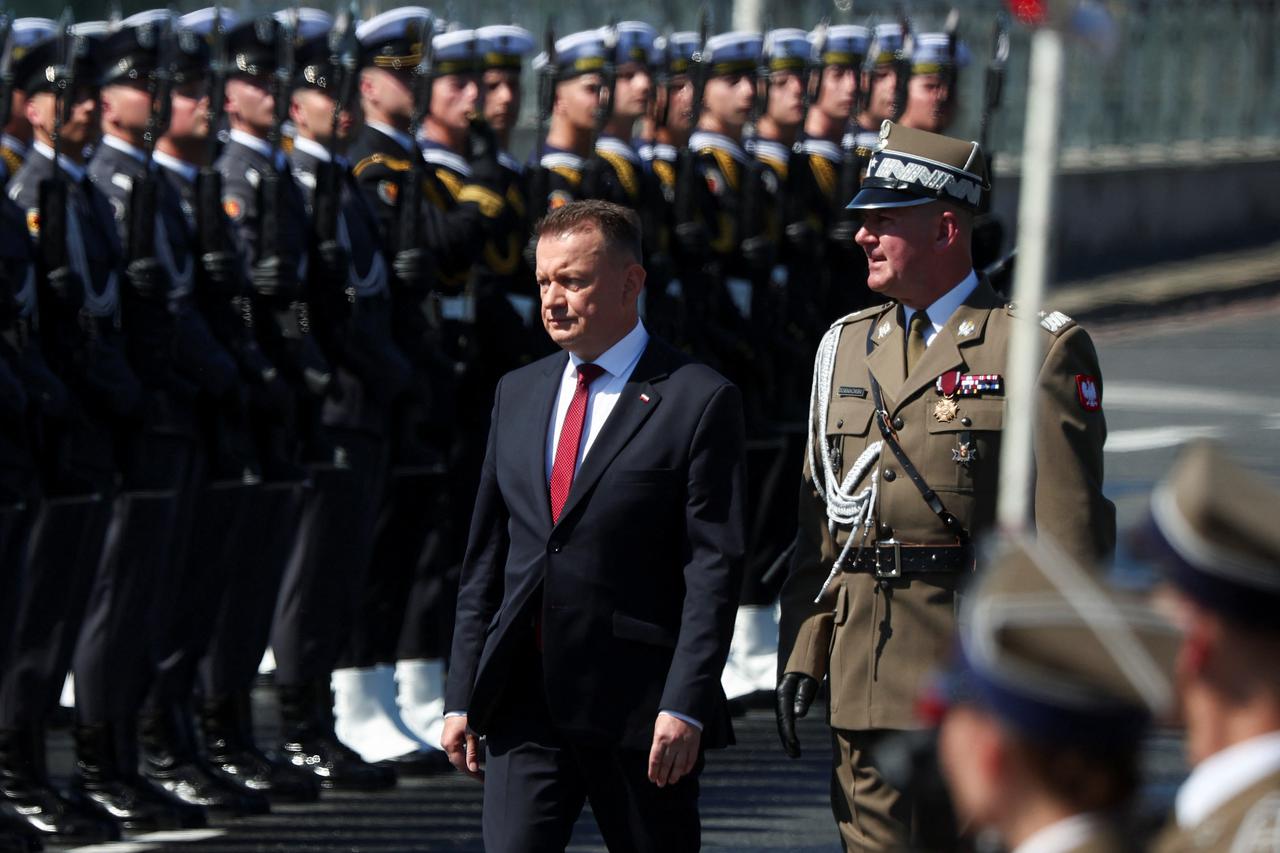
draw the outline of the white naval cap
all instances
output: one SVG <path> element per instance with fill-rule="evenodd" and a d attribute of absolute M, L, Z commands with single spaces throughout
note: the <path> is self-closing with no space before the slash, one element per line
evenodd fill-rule
<path fill-rule="evenodd" d="M 698 33 L 691 31 L 679 31 L 666 36 L 659 36 L 655 41 L 655 49 L 660 55 L 660 61 L 665 63 L 666 70 L 670 74 L 683 74 L 689 72 L 693 57 L 701 45 L 700 37 Z"/>
<path fill-rule="evenodd" d="M 109 34 L 112 28 L 109 22 L 104 20 L 97 20 L 93 21 L 87 21 L 74 24 L 70 27 L 71 33 L 76 36 L 91 38 L 100 38 Z"/>
<path fill-rule="evenodd" d="M 356 36 L 368 56 L 368 64 L 381 68 L 407 70 L 414 68 L 421 60 L 423 40 L 421 31 L 425 20 L 434 19 L 430 10 L 420 6 L 406 6 L 389 10 L 365 21 L 357 27 Z"/>
<path fill-rule="evenodd" d="M 797 28 L 782 28 L 772 30 L 765 34 L 763 42 L 763 52 L 771 71 L 796 71 L 804 69 L 808 64 L 811 52 L 811 47 L 805 31 Z"/>
<path fill-rule="evenodd" d="M 710 75 L 716 76 L 754 71 L 759 63 L 763 40 L 761 33 L 748 31 L 732 31 L 710 37 L 707 42 L 706 51 L 710 64 Z"/>
<path fill-rule="evenodd" d="M 570 34 L 559 39 L 555 43 L 556 58 L 556 75 L 559 80 L 583 74 L 601 71 L 605 64 L 606 46 L 600 28 Z M 544 51 L 533 59 L 532 66 L 536 71 L 544 68 L 548 62 L 548 55 Z"/>
<path fill-rule="evenodd" d="M 437 75 L 463 74 L 479 70 L 481 66 L 480 42 L 477 38 L 475 29 L 459 29 L 435 35 L 432 40 L 434 53 L 433 73 Z"/>
<path fill-rule="evenodd" d="M 514 25 L 490 25 L 475 29 L 475 33 L 479 43 L 478 48 L 485 68 L 498 68 L 521 69 L 523 57 L 533 52 L 535 44 L 534 37 L 527 29 Z"/>
<path fill-rule="evenodd" d="M 641 21 L 623 21 L 616 25 L 617 40 L 615 58 L 615 64 L 639 63 L 650 65 L 656 61 L 655 46 L 658 32 L 650 25 Z M 601 29 L 602 38 L 605 38 L 608 28 Z"/>
<path fill-rule="evenodd" d="M 207 36 L 212 33 L 214 23 L 219 11 L 217 7 L 211 6 L 182 15 L 179 19 L 179 27 Z M 231 30 L 239 21 L 239 16 L 232 10 L 221 8 L 221 27 L 225 30 Z"/>
<path fill-rule="evenodd" d="M 826 27 L 825 38 L 821 47 L 821 56 L 813 57 L 824 66 L 850 65 L 855 66 L 861 65 L 870 45 L 872 37 L 869 29 L 859 25 L 840 24 Z M 818 40 L 820 33 L 816 30 L 808 34 L 808 39 L 813 45 L 815 51 L 819 49 Z"/>
<path fill-rule="evenodd" d="M 915 37 L 912 58 L 912 73 L 918 75 L 939 73 L 944 67 L 966 67 L 970 61 L 970 51 L 965 43 L 957 39 L 955 43 L 954 59 L 952 55 L 950 35 L 943 32 L 920 33 Z"/>
<path fill-rule="evenodd" d="M 870 50 L 875 54 L 874 62 L 878 65 L 888 64 L 894 61 L 898 52 L 902 50 L 903 44 L 903 33 L 901 25 L 897 23 L 883 23 L 875 27 Z"/>
<path fill-rule="evenodd" d="M 333 27 L 333 17 L 328 12 L 312 7 L 302 7 L 297 9 L 296 28 L 295 37 L 297 41 L 306 41 L 328 32 Z M 277 11 L 273 15 L 278 22 L 286 26 L 295 25 L 293 9 L 282 9 Z"/>

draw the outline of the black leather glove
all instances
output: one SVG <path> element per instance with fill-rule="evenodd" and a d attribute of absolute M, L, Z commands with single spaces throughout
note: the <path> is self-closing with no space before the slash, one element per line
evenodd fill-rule
<path fill-rule="evenodd" d="M 69 267 L 65 266 L 50 271 L 47 276 L 48 285 L 57 298 L 64 306 L 77 309 L 82 305 L 84 296 L 84 284 L 79 275 Z"/>
<path fill-rule="evenodd" d="M 499 147 L 492 129 L 487 123 L 477 120 L 471 122 L 468 140 L 468 161 L 472 171 L 470 181 L 500 194 L 504 193 L 507 176 L 498 159 Z"/>
<path fill-rule="evenodd" d="M 238 292 L 241 285 L 237 275 L 238 258 L 233 252 L 219 251 L 205 253 L 200 256 L 200 263 L 207 283 L 221 293 L 233 293 Z"/>
<path fill-rule="evenodd" d="M 430 253 L 424 248 L 403 249 L 396 253 L 392 263 L 393 271 L 402 285 L 411 292 L 425 295 L 432 287 L 434 267 Z"/>
<path fill-rule="evenodd" d="M 802 752 L 796 731 L 795 720 L 806 716 L 819 687 L 819 682 L 810 676 L 800 673 L 790 672 L 784 674 L 777 685 L 775 692 L 776 705 L 775 709 L 778 732 L 784 752 L 791 758 L 799 758 Z"/>
<path fill-rule="evenodd" d="M 767 236 L 754 236 L 743 240 L 741 246 L 741 254 L 751 267 L 758 269 L 766 269 L 772 267 L 774 259 L 774 254 L 772 242 Z"/>
<path fill-rule="evenodd" d="M 710 243 L 710 236 L 705 226 L 697 222 L 678 223 L 675 229 L 677 241 L 682 251 L 687 255 L 694 258 L 703 258 L 709 253 Z"/>
<path fill-rule="evenodd" d="M 137 294 L 145 299 L 156 299 L 163 298 L 169 290 L 169 281 L 167 273 L 157 259 L 153 257 L 135 259 L 126 266 L 126 277 L 130 285 Z"/>
<path fill-rule="evenodd" d="M 279 256 L 272 256 L 261 259 L 253 265 L 250 276 L 252 286 L 260 296 L 287 301 L 295 297 L 298 290 L 298 283 L 296 279 L 296 266 L 290 261 Z"/>
<path fill-rule="evenodd" d="M 319 243 L 317 251 L 320 260 L 325 268 L 324 273 L 335 280 L 339 280 L 345 285 L 350 263 L 350 253 L 335 240 L 327 240 Z"/>

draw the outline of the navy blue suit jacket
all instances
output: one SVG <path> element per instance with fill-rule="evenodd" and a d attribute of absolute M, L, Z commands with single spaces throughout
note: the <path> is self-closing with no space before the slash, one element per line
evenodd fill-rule
<path fill-rule="evenodd" d="M 703 746 L 719 747 L 733 739 L 720 677 L 728 652 L 737 605 L 744 548 L 744 428 L 740 394 L 724 377 L 653 338 L 582 463 L 558 523 L 552 523 L 545 460 L 547 431 L 567 355 L 560 352 L 504 376 L 497 388 L 488 445 L 462 573 L 445 708 L 468 711 L 470 729 L 483 735 L 501 703 L 521 700 L 502 694 L 516 646 L 532 642 L 531 626 L 540 612 L 543 638 L 542 659 L 550 716 L 560 730 L 602 745 L 648 750 L 658 710 L 675 711 L 703 722 Z"/>

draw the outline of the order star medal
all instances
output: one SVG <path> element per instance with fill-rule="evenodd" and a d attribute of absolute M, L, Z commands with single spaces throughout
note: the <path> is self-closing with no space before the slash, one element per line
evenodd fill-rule
<path fill-rule="evenodd" d="M 952 421 L 957 417 L 958 411 L 958 405 L 954 399 L 949 397 L 940 397 L 934 405 L 933 415 L 938 422 L 943 423 L 947 423 Z"/>
<path fill-rule="evenodd" d="M 975 446 L 967 442 L 961 442 L 952 450 L 953 456 L 953 461 L 967 468 L 972 462 L 978 458 L 978 450 Z"/>

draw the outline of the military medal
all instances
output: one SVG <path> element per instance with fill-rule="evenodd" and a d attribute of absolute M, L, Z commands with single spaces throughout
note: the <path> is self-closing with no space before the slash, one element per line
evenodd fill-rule
<path fill-rule="evenodd" d="M 963 466 L 967 469 L 972 462 L 978 458 L 978 449 L 972 443 L 961 441 L 952 451 L 953 461 Z"/>
<path fill-rule="evenodd" d="M 954 399 L 954 395 L 960 379 L 961 374 L 957 371 L 952 371 L 939 376 L 936 383 L 937 390 L 942 395 L 934 405 L 933 415 L 938 422 L 947 423 L 955 419 L 958 414 L 958 405 Z"/>

